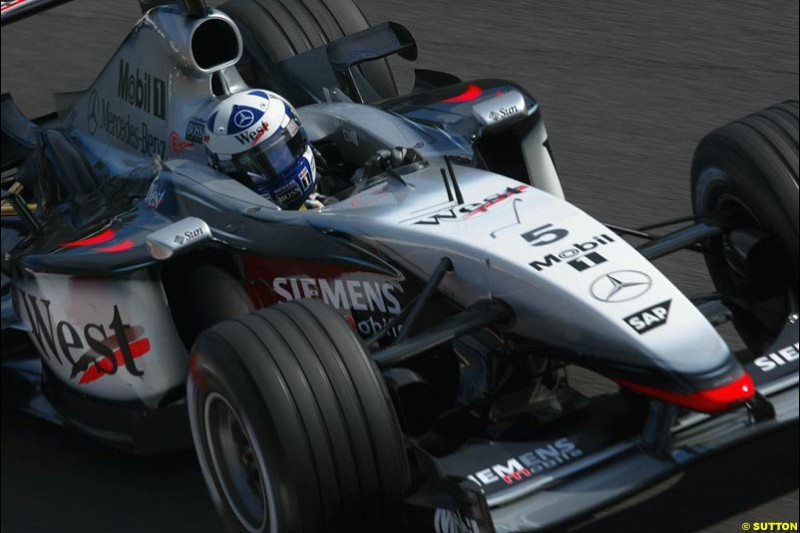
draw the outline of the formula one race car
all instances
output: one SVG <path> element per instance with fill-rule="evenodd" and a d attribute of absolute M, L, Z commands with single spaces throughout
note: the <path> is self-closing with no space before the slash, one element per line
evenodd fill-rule
<path fill-rule="evenodd" d="M 798 420 L 798 101 L 783 102 L 716 130 L 699 142 L 691 171 L 692 215 L 636 230 L 603 224 L 564 200 L 539 106 L 524 88 L 505 80 L 461 81 L 450 74 L 418 70 L 412 93 L 398 95 L 386 56 L 416 59 L 416 44 L 404 26 L 390 22 L 371 27 L 351 0 L 231 0 L 216 9 L 188 1 L 142 1 L 144 15 L 87 91 L 55 95 L 57 112 L 31 121 L 16 108 L 9 94 L 2 97 L 2 360 L 4 401 L 118 447 L 145 454 L 194 445 L 213 501 L 229 530 L 255 532 L 502 532 L 544 529 L 624 497 L 722 449 Z M 292 102 L 316 151 L 321 191 L 334 200 L 316 209 L 284 210 L 236 180 L 210 167 L 204 149 L 204 126 L 219 97 L 253 88 L 273 90 Z M 692 299 L 681 293 L 650 261 L 681 249 L 704 254 L 716 292 Z M 3 25 L 61 1 L 19 0 L 3 3 Z M 730 321 L 750 350 L 734 353 L 714 328 Z M 657 227 L 678 227 L 661 236 L 650 232 Z M 594 386 L 581 389 L 576 375 Z"/>

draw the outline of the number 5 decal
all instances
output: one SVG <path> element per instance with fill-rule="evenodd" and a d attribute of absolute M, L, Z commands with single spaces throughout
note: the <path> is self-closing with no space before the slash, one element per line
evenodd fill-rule
<path fill-rule="evenodd" d="M 536 228 L 521 234 L 521 237 L 527 241 L 531 246 L 540 246 L 550 244 L 559 241 L 568 235 L 568 231 L 560 228 L 553 228 L 551 223 Z"/>

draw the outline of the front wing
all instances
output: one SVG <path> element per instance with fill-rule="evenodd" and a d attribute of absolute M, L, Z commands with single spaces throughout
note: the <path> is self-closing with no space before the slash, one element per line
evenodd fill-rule
<path fill-rule="evenodd" d="M 407 500 L 411 520 L 407 531 L 432 531 L 436 533 L 506 533 L 544 530 L 572 520 L 625 498 L 721 451 L 798 422 L 799 401 L 798 326 L 797 316 L 792 316 L 774 345 L 747 367 L 762 401 L 717 416 L 688 411 L 673 418 L 663 416 L 670 408 L 655 401 L 643 429 L 634 436 L 595 448 L 577 459 L 525 478 L 524 482 L 498 493 L 484 492 L 469 480 L 447 474 L 448 457 L 432 460 L 431 478 L 437 479 L 420 489 Z M 601 430 L 588 428 L 584 441 L 602 442 Z M 664 428 L 657 427 L 666 420 L 670 423 Z"/>

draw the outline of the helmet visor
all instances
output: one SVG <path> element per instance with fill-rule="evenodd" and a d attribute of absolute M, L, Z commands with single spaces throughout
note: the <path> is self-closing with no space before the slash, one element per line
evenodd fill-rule
<path fill-rule="evenodd" d="M 232 162 L 237 171 L 244 172 L 251 176 L 260 176 L 264 181 L 255 185 L 263 185 L 277 183 L 286 171 L 293 167 L 299 158 L 303 156 L 307 146 L 307 140 L 304 132 L 295 121 L 291 120 L 285 129 L 272 139 L 257 145 L 245 152 L 233 156 Z"/>

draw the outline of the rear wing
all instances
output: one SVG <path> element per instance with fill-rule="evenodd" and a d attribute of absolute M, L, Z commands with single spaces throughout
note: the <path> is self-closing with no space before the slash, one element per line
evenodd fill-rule
<path fill-rule="evenodd" d="M 0 26 L 5 26 L 47 10 L 72 1 L 74 0 L 3 0 L 0 6 Z M 143 13 L 145 13 L 150 9 L 159 5 L 177 4 L 184 6 L 190 15 L 195 16 L 202 16 L 208 8 L 203 0 L 138 0 Z"/>

